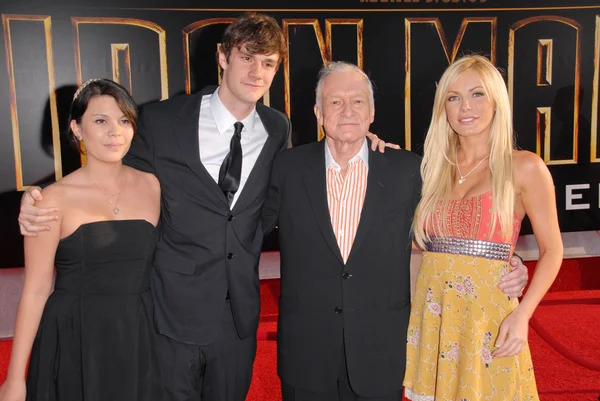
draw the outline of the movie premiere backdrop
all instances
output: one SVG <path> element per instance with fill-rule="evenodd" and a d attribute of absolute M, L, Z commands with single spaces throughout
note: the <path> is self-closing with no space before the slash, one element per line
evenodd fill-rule
<path fill-rule="evenodd" d="M 567 232 L 600 230 L 600 147 L 598 140 L 600 57 L 600 6 L 597 0 L 292 0 L 217 1 L 151 0 L 3 0 L 0 5 L 2 36 L 0 55 L 0 266 L 5 267 L 23 266 L 22 242 L 16 221 L 21 193 L 30 186 L 57 180 L 80 166 L 83 161 L 69 146 L 65 137 L 69 104 L 78 85 L 89 78 L 112 78 L 130 90 L 138 104 L 162 100 L 183 93 L 190 93 L 220 81 L 215 55 L 222 34 L 227 25 L 244 11 L 259 11 L 273 16 L 284 30 L 290 51 L 263 102 L 289 115 L 293 123 L 292 147 L 319 140 L 322 136 L 313 113 L 316 74 L 325 60 L 346 60 L 362 66 L 376 85 L 376 119 L 371 129 L 381 137 L 421 155 L 437 81 L 448 64 L 463 53 L 483 53 L 505 72 L 513 113 L 518 147 L 538 153 L 546 162 L 554 178 L 561 230 Z M 525 224 L 521 234 L 532 233 L 529 224 Z"/>

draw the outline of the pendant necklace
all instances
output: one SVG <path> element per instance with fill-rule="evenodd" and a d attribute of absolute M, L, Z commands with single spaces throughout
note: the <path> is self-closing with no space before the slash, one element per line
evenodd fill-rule
<path fill-rule="evenodd" d="M 105 195 L 112 206 L 113 206 L 112 211 L 114 215 L 118 215 L 120 211 L 119 207 L 118 206 L 119 198 L 122 191 L 121 188 L 118 193 L 114 194 L 109 194 L 99 187 L 93 179 L 89 176 L 85 170 L 86 169 L 82 169 L 82 170 L 84 174 L 87 178 L 93 185 L 93 186 Z M 117 196 L 116 200 L 114 203 L 111 198 L 113 196 Z"/>
<path fill-rule="evenodd" d="M 490 156 L 489 154 L 476 164 L 467 174 L 463 175 L 462 174 L 458 165 L 457 155 L 457 151 L 456 150 L 455 155 L 456 165 L 460 178 L 458 181 L 458 184 L 462 184 L 471 173 L 476 170 L 479 165 Z"/>

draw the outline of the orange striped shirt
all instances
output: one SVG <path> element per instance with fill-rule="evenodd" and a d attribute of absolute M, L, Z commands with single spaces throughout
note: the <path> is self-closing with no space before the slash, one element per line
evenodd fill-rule
<path fill-rule="evenodd" d="M 368 152 L 366 141 L 360 152 L 348 162 L 346 176 L 342 176 L 340 168 L 332 157 L 326 145 L 327 175 L 327 197 L 332 226 L 344 263 L 347 263 L 356 234 L 366 193 L 368 168 L 365 162 Z"/>

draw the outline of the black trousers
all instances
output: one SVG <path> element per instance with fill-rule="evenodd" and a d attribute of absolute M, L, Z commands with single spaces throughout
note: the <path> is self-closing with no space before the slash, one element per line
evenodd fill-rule
<path fill-rule="evenodd" d="M 209 344 L 201 346 L 181 343 L 159 334 L 158 349 L 163 385 L 163 400 L 168 401 L 244 401 L 248 392 L 252 376 L 252 369 L 256 351 L 256 336 L 240 339 L 235 328 L 230 304 L 228 300 L 224 309 L 221 329 L 215 340 Z"/>
<path fill-rule="evenodd" d="M 282 392 L 282 400 L 285 401 L 402 401 L 402 390 L 384 396 L 376 397 L 364 397 L 360 396 L 354 392 L 349 381 L 345 351 L 342 351 L 341 356 L 340 367 L 337 390 L 331 393 L 317 393 L 293 387 L 281 382 Z M 402 378 L 397 379 L 401 382 Z"/>

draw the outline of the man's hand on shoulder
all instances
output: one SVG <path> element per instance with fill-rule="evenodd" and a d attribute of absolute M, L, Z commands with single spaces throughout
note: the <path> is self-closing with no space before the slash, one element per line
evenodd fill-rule
<path fill-rule="evenodd" d="M 53 207 L 49 208 L 41 208 L 36 206 L 34 202 L 43 200 L 43 198 L 40 187 L 30 187 L 23 195 L 21 200 L 20 213 L 18 217 L 18 221 L 21 234 L 28 237 L 34 237 L 38 235 L 36 233 L 50 230 L 50 226 L 45 224 L 46 223 L 58 220 L 58 216 L 56 214 L 59 210 Z"/>
<path fill-rule="evenodd" d="M 367 136 L 371 141 L 371 150 L 374 151 L 379 150 L 379 152 L 383 153 L 385 152 L 385 148 L 387 147 L 395 149 L 402 149 L 399 145 L 391 143 L 387 143 L 379 138 L 376 134 L 369 132 L 368 131 Z"/>

